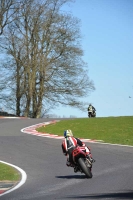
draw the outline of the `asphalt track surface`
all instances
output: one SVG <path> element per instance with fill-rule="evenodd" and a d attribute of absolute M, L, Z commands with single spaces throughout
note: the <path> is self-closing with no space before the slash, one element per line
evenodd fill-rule
<path fill-rule="evenodd" d="M 0 119 L 0 160 L 13 164 L 23 169 L 27 175 L 27 179 L 24 185 L 10 193 L 0 197 L 1 200 L 53 200 L 57 199 L 62 200 L 76 200 L 87 199 L 96 200 L 94 199 L 103 200 L 107 199 L 112 200 L 124 199 L 127 200 L 133 199 L 133 148 L 131 147 L 114 146 L 105 144 L 106 145 L 95 143 L 87 143 L 91 148 L 92 154 L 96 161 L 93 166 L 93 179 L 86 179 L 84 175 L 79 173 L 74 173 L 72 168 L 65 166 L 66 159 L 61 150 L 61 139 L 44 138 L 27 134 L 20 131 L 22 128 L 46 121 L 45 119 Z M 69 127 L 64 127 L 65 129 Z"/>

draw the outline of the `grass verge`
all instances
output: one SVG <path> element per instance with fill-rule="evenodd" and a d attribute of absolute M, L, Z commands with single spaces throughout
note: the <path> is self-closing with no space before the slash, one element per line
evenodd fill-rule
<path fill-rule="evenodd" d="M 63 120 L 54 124 L 43 127 L 37 128 L 38 133 L 39 132 L 45 132 L 52 134 L 63 135 L 64 130 L 69 129 L 73 131 L 75 137 L 83 138 L 88 139 L 102 140 L 106 143 L 118 144 L 129 145 L 133 146 L 133 116 L 127 116 L 123 117 L 116 117 L 96 118 L 80 118 L 68 120 Z"/>
<path fill-rule="evenodd" d="M 18 172 L 20 171 L 18 171 L 14 168 L 6 164 L 0 162 L 0 181 L 19 181 L 21 177 L 21 174 Z"/>

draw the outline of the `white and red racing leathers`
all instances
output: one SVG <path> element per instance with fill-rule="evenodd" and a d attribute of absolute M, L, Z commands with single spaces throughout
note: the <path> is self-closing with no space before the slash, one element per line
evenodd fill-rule
<path fill-rule="evenodd" d="M 67 161 L 66 165 L 69 166 L 74 166 L 72 165 L 71 164 L 71 153 L 75 147 L 79 145 L 80 146 L 84 146 L 87 154 L 88 155 L 90 156 L 88 157 L 92 157 L 91 153 L 90 148 L 85 145 L 85 143 L 83 143 L 80 139 L 70 136 L 72 137 L 68 137 L 63 140 L 62 145 L 62 150 L 64 155 L 67 156 Z"/>

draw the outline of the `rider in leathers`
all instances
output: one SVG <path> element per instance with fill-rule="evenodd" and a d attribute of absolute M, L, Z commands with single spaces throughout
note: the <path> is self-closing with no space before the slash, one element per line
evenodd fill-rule
<path fill-rule="evenodd" d="M 90 105 L 89 103 L 88 112 L 92 112 L 94 115 L 96 110 L 95 108 L 94 105 L 93 107 L 91 103 Z"/>
<path fill-rule="evenodd" d="M 78 145 L 80 146 L 84 146 L 87 154 L 87 156 L 92 163 L 95 160 L 92 157 L 91 153 L 90 148 L 85 145 L 85 143 L 83 143 L 80 139 L 73 137 L 73 134 L 71 130 L 67 130 L 65 131 L 64 132 L 64 136 L 65 138 L 62 143 L 62 150 L 65 156 L 67 156 L 67 160 L 66 165 L 69 166 L 74 167 L 74 172 L 77 172 L 73 163 L 72 162 L 72 152 L 74 148 Z"/>

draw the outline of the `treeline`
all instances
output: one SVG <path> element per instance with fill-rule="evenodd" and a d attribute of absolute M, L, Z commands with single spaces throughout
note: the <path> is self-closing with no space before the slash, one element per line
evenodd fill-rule
<path fill-rule="evenodd" d="M 9 113 L 1 111 L 0 112 L 0 116 L 10 116 L 15 117 L 16 115 Z"/>

